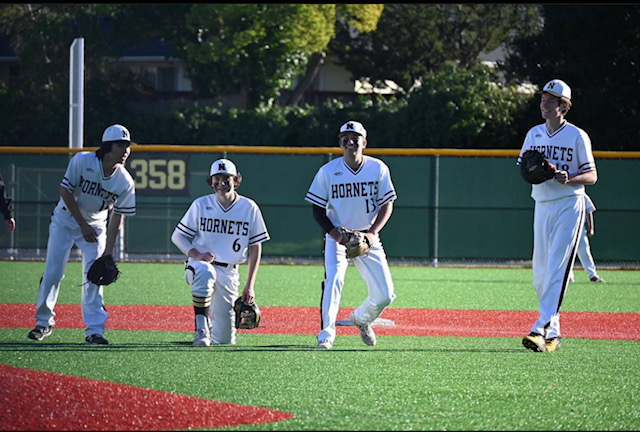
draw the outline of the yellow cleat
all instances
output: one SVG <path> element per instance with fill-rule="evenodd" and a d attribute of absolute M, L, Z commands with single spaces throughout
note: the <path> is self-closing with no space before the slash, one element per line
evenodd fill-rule
<path fill-rule="evenodd" d="M 545 340 L 546 351 L 550 352 L 557 351 L 561 346 L 561 338 L 562 337 L 558 336 L 553 338 Z"/>
<path fill-rule="evenodd" d="M 543 336 L 539 334 L 531 332 L 531 333 L 523 338 L 522 343 L 524 347 L 531 350 L 535 352 L 543 352 L 547 350 L 545 340 Z"/>

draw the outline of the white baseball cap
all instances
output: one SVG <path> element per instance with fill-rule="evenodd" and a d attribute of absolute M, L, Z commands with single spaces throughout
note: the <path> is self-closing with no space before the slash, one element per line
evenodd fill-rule
<path fill-rule="evenodd" d="M 227 159 L 220 159 L 213 162 L 210 169 L 210 176 L 221 174 L 226 174 L 230 176 L 237 176 L 237 170 L 235 164 L 231 161 Z"/>
<path fill-rule="evenodd" d="M 114 124 L 105 129 L 102 138 L 102 142 L 117 141 L 126 141 L 131 142 L 130 134 L 127 128 L 123 126 L 118 124 Z"/>
<path fill-rule="evenodd" d="M 367 135 L 367 132 L 363 125 L 359 122 L 355 121 L 349 121 L 340 127 L 340 133 L 347 132 L 353 132 L 357 133 L 361 135 L 366 139 Z"/>
<path fill-rule="evenodd" d="M 564 97 L 571 100 L 571 89 L 564 81 L 557 79 L 553 79 L 546 84 L 541 92 L 546 92 L 551 94 L 557 97 Z"/>

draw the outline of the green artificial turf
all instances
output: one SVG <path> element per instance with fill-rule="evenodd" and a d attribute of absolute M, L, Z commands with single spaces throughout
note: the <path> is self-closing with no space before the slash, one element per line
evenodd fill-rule
<path fill-rule="evenodd" d="M 397 296 L 391 307 L 410 308 L 504 310 L 537 310 L 538 306 L 532 283 L 532 270 L 525 268 L 468 268 L 396 266 L 391 268 Z M 191 305 L 191 291 L 184 278 L 184 268 L 182 264 L 121 263 L 122 276 L 117 282 L 105 288 L 105 304 Z M 562 305 L 563 311 L 640 312 L 640 271 L 616 270 L 598 270 L 607 283 L 592 283 L 581 269 L 576 269 L 576 282 L 570 284 Z M 297 306 L 318 307 L 324 270 L 321 265 L 280 265 L 262 264 L 259 269 L 255 290 L 258 303 L 265 306 Z M 44 262 L 20 262 L 0 261 L 0 302 L 17 303 L 35 303 L 40 277 L 45 267 Z M 69 262 L 58 301 L 62 305 L 80 303 L 81 267 L 80 262 Z M 367 295 L 366 288 L 356 269 L 352 266 L 348 269 L 341 303 L 341 307 L 358 307 Z M 245 279 L 247 265 L 240 266 L 241 287 Z"/>
<path fill-rule="evenodd" d="M 27 340 L 24 329 L 2 329 L 0 333 L 0 362 L 10 365 L 132 385 L 234 403 L 252 405 L 290 412 L 296 417 L 284 422 L 227 429 L 238 430 L 637 430 L 640 425 L 640 381 L 637 364 L 640 348 L 638 342 L 579 339 L 567 339 L 561 351 L 548 354 L 535 354 L 522 349 L 515 338 L 403 337 L 393 336 L 380 337 L 376 348 L 365 347 L 357 336 L 339 336 L 332 351 L 316 351 L 314 336 L 241 334 L 235 347 L 192 348 L 190 333 L 109 330 L 111 345 L 100 347 L 81 344 L 83 330 L 55 329 L 56 341 L 35 344 Z"/>
<path fill-rule="evenodd" d="M 521 346 L 519 338 L 489 338 L 390 336 L 379 337 L 377 347 L 366 347 L 357 336 L 339 335 L 332 350 L 316 351 L 314 335 L 275 335 L 240 333 L 236 346 L 193 348 L 191 332 L 108 330 L 109 346 L 88 346 L 83 343 L 84 330 L 56 328 L 53 336 L 37 344 L 25 337 L 33 322 L 27 322 L 22 329 L 0 329 L 0 363 L 21 367 L 114 382 L 228 402 L 251 405 L 291 412 L 295 418 L 282 422 L 221 429 L 225 430 L 640 430 L 640 342 L 565 338 L 562 349 L 553 353 L 532 353 Z M 399 267 L 391 268 L 398 297 L 391 307 L 511 310 L 537 310 L 530 269 Z M 106 304 L 132 304 L 190 305 L 191 298 L 180 264 L 145 264 L 121 263 L 123 274 L 120 280 L 105 289 Z M 571 283 L 562 309 L 569 311 L 640 312 L 640 272 L 604 270 L 600 272 L 606 284 L 590 283 L 583 271 L 577 270 L 575 283 Z M 256 288 L 258 303 L 267 306 L 318 306 L 322 266 L 261 265 Z M 0 262 L 0 303 L 34 303 L 44 262 Z M 58 303 L 80 303 L 80 263 L 69 263 Z M 358 307 L 367 292 L 354 267 L 349 269 L 341 306 Z M 246 266 L 240 267 L 243 281 Z"/>

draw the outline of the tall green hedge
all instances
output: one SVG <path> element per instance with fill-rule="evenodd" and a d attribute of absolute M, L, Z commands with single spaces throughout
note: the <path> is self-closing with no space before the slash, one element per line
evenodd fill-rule
<path fill-rule="evenodd" d="M 368 143 L 371 147 L 519 148 L 524 132 L 512 127 L 514 119 L 521 115 L 530 96 L 517 93 L 515 89 L 494 84 L 489 69 L 480 66 L 468 71 L 452 65 L 447 65 L 442 71 L 424 77 L 421 88 L 405 98 L 361 95 L 355 103 L 332 101 L 320 107 L 260 107 L 253 110 L 239 110 L 218 105 L 176 109 L 168 113 L 160 113 L 150 104 L 148 110 L 140 109 L 140 102 L 135 108 L 116 98 L 103 98 L 103 104 L 85 111 L 84 146 L 91 146 L 99 143 L 103 129 L 110 124 L 121 123 L 129 127 L 134 140 L 142 144 L 179 144 L 318 147 L 335 145 L 339 126 L 349 120 L 360 120 L 369 131 Z M 0 118 L 0 129 L 7 132 L 0 135 L 0 145 L 67 146 L 68 127 L 59 114 L 55 123 L 45 113 L 35 112 L 32 117 L 11 115 L 10 106 L 19 96 L 5 89 L 0 95 L 0 105 L 6 108 L 7 115 Z M 22 131 L 38 138 L 33 142 L 17 141 Z M 33 135 L 34 124 L 39 134 Z"/>

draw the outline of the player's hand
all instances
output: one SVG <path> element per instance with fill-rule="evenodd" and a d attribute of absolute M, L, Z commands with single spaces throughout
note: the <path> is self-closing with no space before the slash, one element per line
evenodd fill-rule
<path fill-rule="evenodd" d="M 81 227 L 81 231 L 84 239 L 88 242 L 92 243 L 97 242 L 98 236 L 98 235 L 94 228 L 87 224 L 86 224 Z"/>
<path fill-rule="evenodd" d="M 210 263 L 214 261 L 214 255 L 207 251 L 207 252 L 198 253 L 198 257 L 197 255 L 196 259 L 209 263 Z"/>
<path fill-rule="evenodd" d="M 205 252 L 201 252 L 195 247 L 189 250 L 188 256 L 193 259 L 205 262 L 210 263 L 214 261 L 214 255 L 207 251 Z"/>
<path fill-rule="evenodd" d="M 345 236 L 343 235 L 342 231 L 335 227 L 329 232 L 329 235 L 339 244 L 345 244 L 346 240 Z"/>
<path fill-rule="evenodd" d="M 556 171 L 555 173 L 554 180 L 562 184 L 567 184 L 569 181 L 569 175 L 567 171 Z"/>
<path fill-rule="evenodd" d="M 241 301 L 245 302 L 247 304 L 252 304 L 255 300 L 255 295 L 253 287 L 247 286 L 245 286 L 241 297 Z"/>

